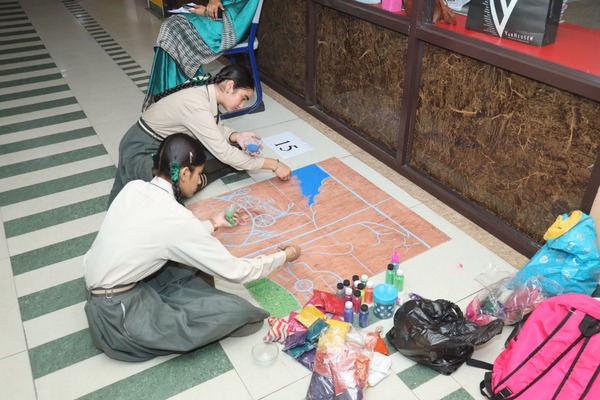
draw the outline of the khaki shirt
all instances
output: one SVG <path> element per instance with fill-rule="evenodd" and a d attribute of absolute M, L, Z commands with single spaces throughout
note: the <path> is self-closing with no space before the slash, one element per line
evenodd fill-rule
<path fill-rule="evenodd" d="M 163 138 L 175 133 L 184 133 L 197 138 L 209 152 L 222 162 L 240 170 L 247 170 L 254 171 L 262 168 L 264 161 L 263 157 L 250 155 L 229 143 L 229 136 L 234 130 L 216 122 L 218 110 L 214 85 L 187 88 L 167 96 L 149 107 L 141 116 L 145 123 L 157 134 Z"/>

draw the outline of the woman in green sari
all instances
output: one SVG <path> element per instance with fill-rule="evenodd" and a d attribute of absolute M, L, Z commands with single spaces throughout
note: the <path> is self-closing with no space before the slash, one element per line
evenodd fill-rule
<path fill-rule="evenodd" d="M 169 17 L 162 23 L 155 47 L 155 55 L 142 112 L 152 104 L 154 95 L 179 85 L 194 77 L 205 75 L 202 66 L 218 58 L 225 51 L 233 47 L 244 38 L 253 20 L 259 0 L 210 0 L 206 6 L 197 6 L 188 13 L 178 14 Z M 223 11 L 223 19 L 217 18 L 219 9 Z"/>

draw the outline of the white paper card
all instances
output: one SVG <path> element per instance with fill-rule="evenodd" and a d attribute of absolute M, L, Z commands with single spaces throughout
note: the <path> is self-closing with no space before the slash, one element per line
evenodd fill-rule
<path fill-rule="evenodd" d="M 276 135 L 261 139 L 263 143 L 276 152 L 281 159 L 286 159 L 313 150 L 311 146 L 307 144 L 291 132 L 287 131 Z"/>

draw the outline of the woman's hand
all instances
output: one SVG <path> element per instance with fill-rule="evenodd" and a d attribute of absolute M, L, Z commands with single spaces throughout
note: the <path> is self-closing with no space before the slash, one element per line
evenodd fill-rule
<path fill-rule="evenodd" d="M 279 249 L 285 252 L 286 256 L 286 260 L 287 262 L 291 262 L 297 260 L 301 255 L 301 250 L 300 246 L 294 245 L 281 245 L 280 244 Z"/>
<path fill-rule="evenodd" d="M 237 144 L 243 151 L 248 150 L 252 155 L 256 155 L 260 154 L 260 151 L 263 147 L 261 143 L 261 137 L 257 134 L 253 132 L 233 132 L 229 138 L 230 143 Z M 259 146 L 258 151 L 251 151 L 247 149 L 247 145 L 254 144 Z"/>
<path fill-rule="evenodd" d="M 218 13 L 219 9 L 223 11 L 225 10 L 225 9 L 220 0 L 210 0 L 206 8 L 207 12 L 206 16 L 212 19 L 217 19 L 218 17 Z"/>

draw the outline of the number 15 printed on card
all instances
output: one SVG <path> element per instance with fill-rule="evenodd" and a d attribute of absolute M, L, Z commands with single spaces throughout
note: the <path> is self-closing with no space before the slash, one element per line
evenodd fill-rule
<path fill-rule="evenodd" d="M 307 144 L 291 132 L 287 131 L 280 134 L 262 139 L 263 143 L 268 146 L 276 152 L 279 158 L 285 159 L 313 150 L 311 146 Z"/>

